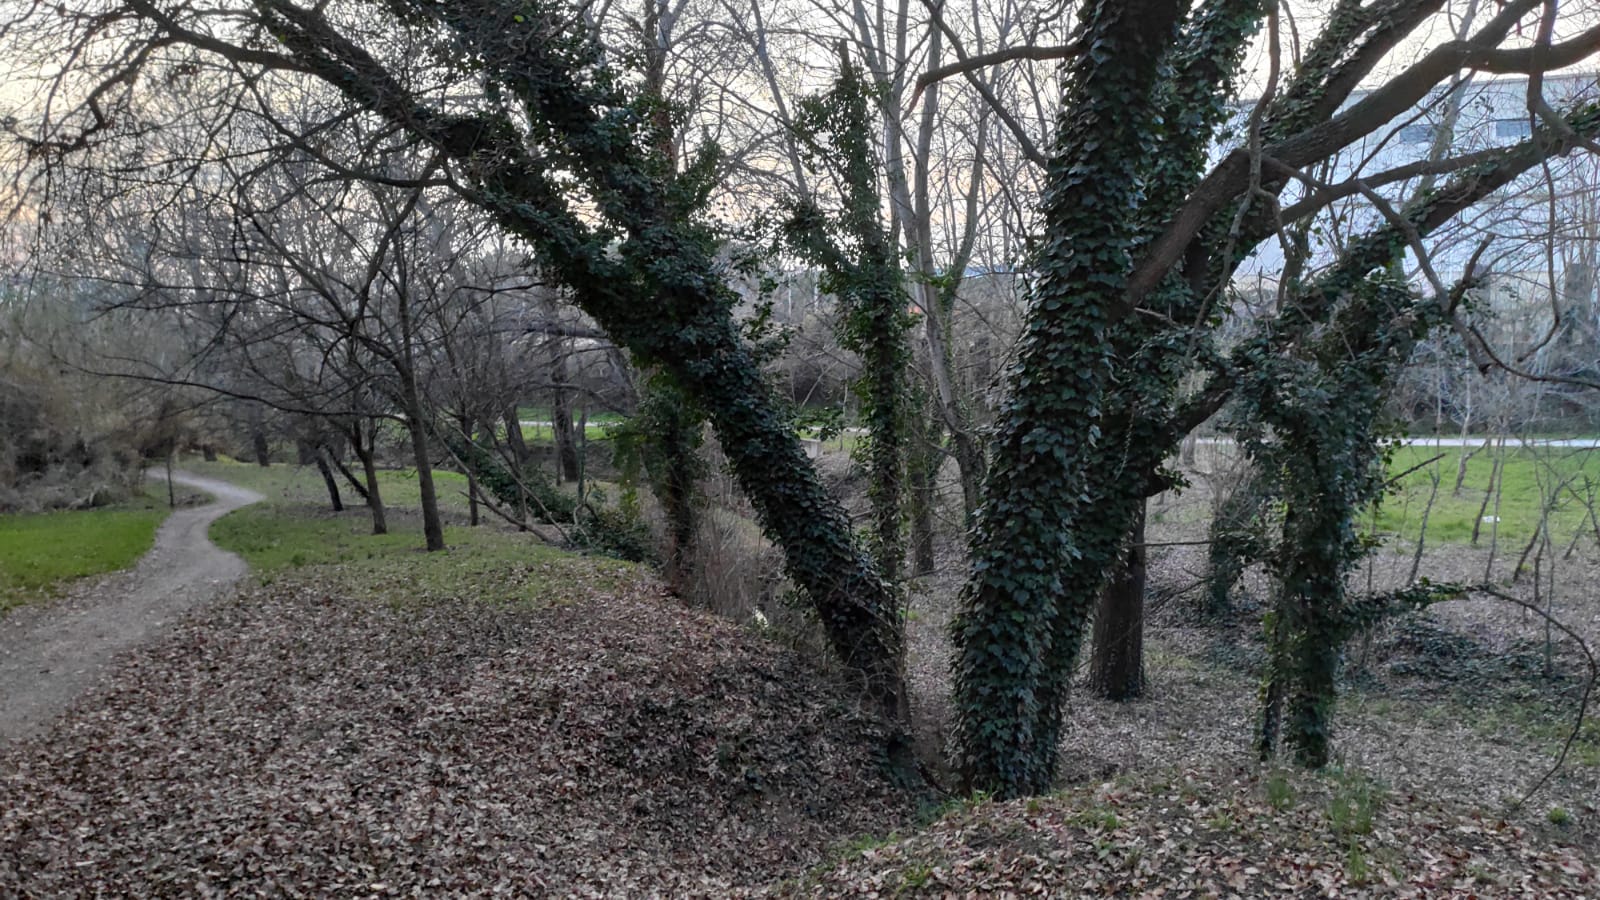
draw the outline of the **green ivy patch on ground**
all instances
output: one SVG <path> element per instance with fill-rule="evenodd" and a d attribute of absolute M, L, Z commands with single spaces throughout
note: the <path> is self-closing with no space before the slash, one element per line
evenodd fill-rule
<path fill-rule="evenodd" d="M 74 580 L 128 567 L 152 547 L 156 531 L 169 512 L 166 504 L 151 497 L 137 497 L 127 503 L 96 509 L 0 516 L 0 612 L 20 604 L 56 595 Z"/>

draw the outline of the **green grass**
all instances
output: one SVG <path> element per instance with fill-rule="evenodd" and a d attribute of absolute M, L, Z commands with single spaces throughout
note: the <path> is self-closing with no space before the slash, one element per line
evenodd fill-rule
<path fill-rule="evenodd" d="M 600 412 L 590 411 L 585 422 L 585 437 L 590 442 L 610 440 L 610 428 L 628 421 L 626 417 L 614 412 Z M 546 424 L 523 425 L 521 429 L 525 442 L 554 444 L 553 426 Z M 538 407 L 518 407 L 518 417 L 521 422 L 551 422 L 551 413 L 548 408 Z"/>
<path fill-rule="evenodd" d="M 1480 522 L 1479 544 L 1487 544 L 1497 523 L 1499 545 L 1519 549 L 1533 537 L 1547 504 L 1551 511 L 1551 536 L 1560 553 L 1579 531 L 1593 541 L 1594 525 L 1588 519 L 1586 504 L 1589 489 L 1600 489 L 1600 450 L 1561 448 L 1515 448 L 1507 446 L 1500 482 L 1498 513 L 1492 496 L 1484 516 L 1499 516 L 1499 523 Z M 1404 476 L 1382 505 L 1376 521 L 1378 529 L 1414 542 L 1421 528 L 1422 516 L 1432 492 L 1432 477 L 1438 475 L 1439 485 L 1426 528 L 1429 542 L 1469 542 L 1478 519 L 1494 465 L 1495 450 L 1477 452 L 1468 462 L 1461 493 L 1453 493 L 1460 458 L 1472 448 L 1412 446 L 1399 449 L 1389 469 L 1399 474 L 1442 453 L 1442 458 Z"/>
<path fill-rule="evenodd" d="M 261 493 L 269 502 L 318 506 L 327 506 L 326 490 L 317 469 L 287 464 L 274 464 L 268 467 L 225 459 L 214 462 L 185 458 L 179 468 L 205 476 L 218 478 Z M 385 469 L 378 473 L 381 496 L 387 508 L 398 510 L 420 510 L 420 486 L 414 469 Z M 441 508 L 446 513 L 466 514 L 469 505 L 465 495 L 467 479 L 459 473 L 435 469 L 433 474 Z M 342 477 L 338 475 L 341 494 L 348 509 L 362 509 L 362 500 Z"/>
<path fill-rule="evenodd" d="M 521 429 L 524 441 L 531 444 L 554 444 L 554 430 L 552 425 L 535 425 L 522 425 Z M 609 430 L 611 424 L 598 424 L 591 419 L 585 426 L 586 440 L 591 443 L 609 441 L 611 437 Z"/>
<path fill-rule="evenodd" d="M 553 604 L 578 600 L 591 593 L 618 592 L 645 571 L 632 564 L 601 557 L 584 557 L 544 545 L 531 535 L 497 531 L 490 528 L 448 527 L 445 532 L 447 551 L 424 553 L 420 527 L 413 516 L 399 517 L 389 535 L 370 535 L 370 522 L 358 514 L 333 514 L 303 505 L 270 503 L 247 507 L 225 516 L 211 528 L 212 539 L 220 546 L 238 552 L 265 582 L 296 575 L 311 576 L 352 596 L 401 604 L 454 600 Z"/>
<path fill-rule="evenodd" d="M 98 509 L 0 516 L 0 612 L 20 604 L 57 595 L 72 581 L 129 567 L 153 545 L 156 530 L 169 513 L 165 503 L 144 495 L 125 503 Z"/>
<path fill-rule="evenodd" d="M 592 426 L 600 426 L 616 424 L 626 421 L 627 417 L 615 412 L 607 411 L 589 411 L 587 419 L 588 424 Z M 517 411 L 519 420 L 528 421 L 550 421 L 552 415 L 548 407 L 519 407 Z"/>
<path fill-rule="evenodd" d="M 371 520 L 348 490 L 346 513 L 330 512 L 320 476 L 314 468 L 276 465 L 268 468 L 228 461 L 184 463 L 185 468 L 262 492 L 266 501 L 232 512 L 211 526 L 211 538 L 220 546 L 240 554 L 263 581 L 305 576 L 355 597 L 407 604 L 452 599 L 550 604 L 575 601 L 591 593 L 619 591 L 645 571 L 635 565 L 607 558 L 578 556 L 540 543 L 534 535 L 497 530 L 492 523 L 481 527 L 446 526 L 447 551 L 426 554 L 417 507 L 421 504 L 413 471 L 380 472 L 391 534 L 371 535 Z M 436 472 L 442 505 L 457 512 L 465 512 L 465 478 L 456 472 Z"/>

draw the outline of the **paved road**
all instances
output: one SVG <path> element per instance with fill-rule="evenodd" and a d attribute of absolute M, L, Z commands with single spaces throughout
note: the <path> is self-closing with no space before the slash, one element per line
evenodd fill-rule
<path fill-rule="evenodd" d="M 130 570 L 79 585 L 60 601 L 21 607 L 0 620 L 0 746 L 42 730 L 102 675 L 116 655 L 157 635 L 187 609 L 222 594 L 247 572 L 244 563 L 234 554 L 220 550 L 207 537 L 208 526 L 223 514 L 263 499 L 260 495 L 224 482 L 177 471 L 174 482 L 214 495 L 215 503 L 174 511 L 158 531 L 153 549 Z"/>

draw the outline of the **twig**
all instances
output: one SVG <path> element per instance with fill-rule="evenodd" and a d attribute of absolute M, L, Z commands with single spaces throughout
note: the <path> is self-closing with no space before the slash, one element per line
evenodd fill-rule
<path fill-rule="evenodd" d="M 1399 483 L 1402 479 L 1411 474 L 1442 459 L 1446 454 L 1440 453 L 1429 459 L 1415 465 L 1393 476 L 1386 481 L 1385 487 L 1391 487 Z"/>
<path fill-rule="evenodd" d="M 1544 620 L 1546 624 L 1562 632 L 1575 643 L 1585 656 L 1591 676 L 1584 686 L 1574 724 L 1554 764 L 1511 808 L 1516 809 L 1526 804 L 1563 767 L 1573 745 L 1580 736 L 1595 683 L 1600 680 L 1600 664 L 1586 642 L 1572 629 L 1538 606 L 1522 599 L 1503 592 L 1489 585 L 1484 584 L 1466 587 L 1467 592 L 1487 595 L 1522 608 Z"/>

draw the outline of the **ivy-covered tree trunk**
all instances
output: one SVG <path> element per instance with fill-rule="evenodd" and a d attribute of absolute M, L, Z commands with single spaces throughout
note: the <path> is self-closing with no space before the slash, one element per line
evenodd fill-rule
<path fill-rule="evenodd" d="M 956 737 L 961 766 L 970 785 L 1008 797 L 1047 790 L 1055 772 L 1062 704 L 1103 575 L 1069 562 L 1085 554 L 1085 537 L 1113 548 L 1126 532 L 1131 511 L 1086 508 L 1085 478 L 1096 453 L 1097 427 L 1112 355 L 1107 313 L 1119 302 L 1138 226 L 1128 213 L 1142 196 L 1143 165 L 1158 127 L 1156 91 L 1163 59 L 1173 44 L 1185 4 L 1155 0 L 1115 3 L 1104 0 L 1083 7 L 1080 51 L 1069 70 L 1044 202 L 1045 233 L 1038 261 L 1034 300 L 1021 337 L 1011 389 L 995 424 L 985 494 L 972 537 L 972 571 L 955 624 Z"/>
<path fill-rule="evenodd" d="M 702 502 L 700 483 L 706 472 L 706 465 L 700 453 L 705 419 L 695 412 L 680 390 L 657 373 L 647 380 L 634 422 L 647 442 L 640 453 L 652 490 L 661 506 L 666 522 L 665 576 L 669 589 L 679 596 L 686 595 L 694 571 Z"/>
<path fill-rule="evenodd" d="M 856 385 L 867 433 L 860 451 L 867 461 L 868 497 L 872 519 L 869 544 L 881 575 L 891 584 L 899 583 L 905 552 L 903 520 L 909 395 L 908 370 L 912 357 L 908 333 L 912 325 L 897 248 L 884 226 L 871 92 L 861 73 L 841 48 L 840 73 L 830 92 L 803 100 L 794 126 L 810 160 L 833 171 L 841 190 L 839 210 L 825 213 L 811 196 L 798 200 L 784 231 L 793 250 L 821 268 L 820 288 L 838 298 L 843 316 L 838 326 L 840 344 L 860 355 L 863 371 Z"/>
<path fill-rule="evenodd" d="M 1328 764 L 1341 651 L 1358 617 L 1346 593 L 1346 578 L 1368 549 L 1357 533 L 1356 515 L 1382 497 L 1384 481 L 1378 426 L 1390 380 L 1403 364 L 1437 308 L 1412 297 L 1404 281 L 1385 273 L 1350 281 L 1337 277 L 1315 290 L 1336 293 L 1341 307 L 1326 332 L 1294 353 L 1264 361 L 1241 388 L 1235 430 L 1282 515 L 1279 540 L 1264 556 L 1277 582 L 1276 608 L 1267 623 L 1269 650 L 1259 748 L 1265 756 L 1273 751 L 1280 733 L 1300 764 L 1317 769 Z"/>
<path fill-rule="evenodd" d="M 401 0 L 391 8 L 428 28 L 448 32 L 473 52 L 462 54 L 447 42 L 432 42 L 454 67 L 469 66 L 505 103 L 457 114 L 436 110 L 317 12 L 277 3 L 262 14 L 281 51 L 303 61 L 305 70 L 450 159 L 482 208 L 532 248 L 545 272 L 568 287 L 571 298 L 640 363 L 660 365 L 705 412 L 767 536 L 785 552 L 786 572 L 808 595 L 836 654 L 858 677 L 874 704 L 893 717 L 904 711 L 897 595 L 857 544 L 844 509 L 826 491 L 732 316 L 739 298 L 723 280 L 719 238 L 688 215 L 702 202 L 716 159 L 710 155 L 675 176 L 634 140 L 639 115 L 620 79 L 611 78 L 600 49 L 566 9 L 536 3 L 472 0 L 440 4 Z"/>
<path fill-rule="evenodd" d="M 1107 700 L 1124 701 L 1139 697 L 1144 692 L 1143 640 L 1147 552 L 1144 545 L 1146 512 L 1141 505 L 1129 534 L 1125 554 L 1102 592 L 1094 617 L 1093 648 L 1091 655 L 1089 681 L 1090 689 Z"/>

